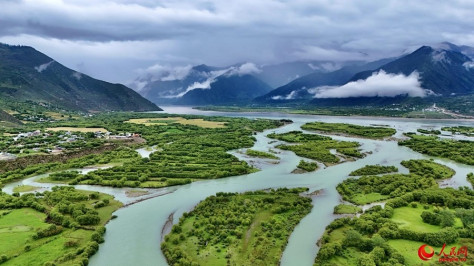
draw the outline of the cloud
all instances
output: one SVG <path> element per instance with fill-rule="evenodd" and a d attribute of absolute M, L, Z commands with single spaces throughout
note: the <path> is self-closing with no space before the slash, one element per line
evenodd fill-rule
<path fill-rule="evenodd" d="M 450 59 L 446 57 L 446 52 L 442 50 L 434 50 L 432 53 L 432 58 L 433 62 L 442 63 L 450 64 L 451 63 Z"/>
<path fill-rule="evenodd" d="M 290 100 L 295 99 L 295 97 L 297 92 L 298 91 L 295 90 L 291 91 L 288 95 L 284 96 L 279 95 L 275 96 L 270 97 L 274 100 Z"/>
<path fill-rule="evenodd" d="M 40 73 L 46 70 L 54 61 L 54 60 L 47 63 L 34 67 L 36 71 L 37 70 Z"/>
<path fill-rule="evenodd" d="M 472 61 L 468 61 L 467 63 L 466 61 L 463 65 L 466 69 L 467 70 L 474 69 L 474 62 Z"/>
<path fill-rule="evenodd" d="M 209 89 L 211 88 L 211 84 L 215 82 L 217 77 L 221 76 L 222 75 L 227 72 L 228 72 L 228 69 L 223 69 L 225 70 L 220 70 L 212 71 L 207 74 L 207 78 L 205 81 L 201 82 L 195 82 L 191 85 L 187 87 L 184 91 L 176 95 L 167 96 L 164 98 L 178 98 L 182 97 L 187 93 L 190 91 L 197 89 Z"/>
<path fill-rule="evenodd" d="M 370 58 L 366 54 L 354 51 L 342 51 L 330 48 L 325 48 L 317 46 L 303 46 L 298 50 L 293 53 L 295 57 L 299 60 L 333 60 L 337 61 L 358 60 L 366 60 Z"/>
<path fill-rule="evenodd" d="M 317 70 L 329 72 L 335 71 L 341 68 L 342 67 L 341 64 L 339 64 L 335 62 L 324 62 L 326 63 L 321 63 L 316 65 L 312 63 L 308 63 L 308 66 L 313 70 Z"/>
<path fill-rule="evenodd" d="M 257 74 L 261 72 L 262 70 L 259 68 L 253 63 L 245 63 L 241 65 L 236 67 L 232 67 L 228 69 L 227 74 L 230 75 L 239 75 L 239 76 L 251 74 Z"/>
<path fill-rule="evenodd" d="M 109 0 L 105 1 L 87 0 L 12 0 L 1 2 L 0 15 L 0 42 L 32 46 L 71 68 L 84 61 L 86 74 L 115 82 L 125 82 L 136 78 L 136 69 L 143 69 L 158 62 L 162 65 L 195 65 L 204 63 L 219 66 L 232 65 L 238 62 L 253 62 L 259 65 L 304 60 L 370 60 L 400 55 L 405 49 L 447 41 L 462 45 L 474 46 L 474 33 L 472 33 L 474 1 L 458 0 L 433 2 L 428 1 L 387 0 L 383 1 L 305 0 L 286 1 L 264 0 L 231 0 L 227 1 L 213 0 Z"/>
<path fill-rule="evenodd" d="M 80 80 L 82 78 L 82 74 L 79 72 L 75 72 L 71 75 L 78 80 Z"/>
<path fill-rule="evenodd" d="M 181 66 L 171 66 L 167 65 L 155 64 L 143 70 L 138 70 L 140 75 L 140 79 L 147 79 L 151 81 L 166 81 L 181 80 L 185 78 L 189 73 L 193 67 L 191 65 Z"/>
<path fill-rule="evenodd" d="M 337 98 L 360 97 L 394 97 L 400 95 L 407 95 L 411 97 L 423 97 L 433 93 L 422 88 L 421 86 L 419 74 L 415 71 L 407 76 L 400 74 L 389 74 L 381 70 L 379 72 L 375 72 L 365 80 L 361 80 L 350 82 L 342 86 L 324 86 L 311 89 L 307 91 L 313 94 L 315 98 Z"/>

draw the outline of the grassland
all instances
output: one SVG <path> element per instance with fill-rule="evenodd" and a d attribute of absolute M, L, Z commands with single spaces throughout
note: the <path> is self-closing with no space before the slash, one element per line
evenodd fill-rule
<path fill-rule="evenodd" d="M 334 207 L 334 214 L 351 214 L 362 213 L 362 208 L 361 208 L 357 206 L 345 204 L 340 204 Z"/>
<path fill-rule="evenodd" d="M 427 206 L 430 208 L 425 209 L 422 204 L 416 204 L 416 207 L 408 206 L 394 209 L 393 217 L 392 215 L 391 220 L 398 224 L 399 228 L 405 228 L 420 232 L 435 232 L 439 231 L 442 227 L 438 225 L 433 225 L 423 222 L 421 215 L 423 211 L 433 211 L 433 206 Z M 458 225 L 460 224 L 462 228 L 462 224 L 458 218 L 456 221 Z"/>
<path fill-rule="evenodd" d="M 0 193 L 0 239 L 0 255 L 7 260 L 1 265 L 47 265 L 53 265 L 82 265 L 87 264 L 88 258 L 96 252 L 99 244 L 103 241 L 102 235 L 105 231 L 104 225 L 111 217 L 113 212 L 122 206 L 120 202 L 114 200 L 112 196 L 93 192 L 81 191 L 65 187 L 63 188 L 56 188 L 51 192 L 46 192 L 42 195 L 25 194 L 19 198 Z"/>
<path fill-rule="evenodd" d="M 385 198 L 386 202 L 384 207 L 374 206 L 358 217 L 348 217 L 337 219 L 329 225 L 320 241 L 322 245 L 315 261 L 315 265 L 427 265 L 418 256 L 417 252 L 421 245 L 426 244 L 431 246 L 438 252 L 442 249 L 443 243 L 447 245 L 443 253 L 449 254 L 451 247 L 460 248 L 465 246 L 469 250 L 474 248 L 474 193 L 471 189 L 464 187 L 458 189 L 448 188 L 440 189 L 435 180 L 450 177 L 455 173 L 449 168 L 429 160 L 408 160 L 401 163 L 410 170 L 410 175 L 394 174 L 387 174 L 380 176 L 363 176 L 358 179 L 350 178 L 345 180 L 336 187 L 344 199 L 359 205 Z M 473 265 L 474 258 L 456 254 L 455 258 L 466 258 L 467 261 L 454 265 Z M 438 259 L 446 257 L 436 255 L 429 265 L 435 265 Z M 334 209 L 342 209 L 347 207 L 339 205 Z"/>
<path fill-rule="evenodd" d="M 299 222 L 311 209 L 311 200 L 298 195 L 303 189 L 282 189 L 274 191 L 266 192 L 262 191 L 248 192 L 243 194 L 225 193 L 219 193 L 215 196 L 211 196 L 202 202 L 192 211 L 181 218 L 179 224 L 173 226 L 171 233 L 165 237 L 165 241 L 162 245 L 162 249 L 169 264 L 190 265 L 279 265 L 279 261 L 289 236 L 293 229 Z"/>
<path fill-rule="evenodd" d="M 345 134 L 345 135 L 362 137 L 379 139 L 391 136 L 396 133 L 396 129 L 381 127 L 361 126 L 357 125 L 342 123 L 336 123 L 314 122 L 304 124 L 301 128 L 306 130 L 310 130 L 327 133 L 334 133 Z"/>
<path fill-rule="evenodd" d="M 193 125 L 205 128 L 225 128 L 225 122 L 210 121 L 199 118 L 200 119 L 188 119 L 181 117 L 168 117 L 166 118 L 151 118 L 135 119 L 131 119 L 125 122 L 131 123 L 142 124 L 147 126 L 154 125 L 166 125 L 170 124 L 177 123 L 184 125 Z"/>
<path fill-rule="evenodd" d="M 38 189 L 38 187 L 27 185 L 21 185 L 19 186 L 18 186 L 14 188 L 13 187 L 13 192 L 20 192 L 18 193 L 25 192 L 33 191 L 37 189 Z"/>

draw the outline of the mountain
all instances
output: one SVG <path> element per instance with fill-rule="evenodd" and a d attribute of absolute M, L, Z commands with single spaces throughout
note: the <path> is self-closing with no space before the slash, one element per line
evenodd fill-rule
<path fill-rule="evenodd" d="M 385 71 L 386 73 L 410 75 L 416 70 L 419 74 L 422 88 L 431 91 L 435 94 L 444 96 L 461 95 L 465 95 L 474 93 L 474 62 L 466 55 L 454 49 L 436 49 L 429 46 L 423 46 L 410 54 L 393 61 L 374 70 L 360 72 L 354 75 L 350 81 L 364 80 L 371 76 L 374 72 Z"/>
<path fill-rule="evenodd" d="M 362 63 L 345 66 L 338 70 L 330 72 L 317 72 L 306 75 L 295 80 L 285 85 L 275 89 L 266 94 L 255 99 L 256 102 L 263 103 L 282 103 L 295 100 L 310 100 L 314 96 L 308 90 L 315 87 L 324 86 L 330 86 L 343 85 L 355 74 L 361 71 L 375 69 L 393 60 L 394 59 L 384 59 L 376 61 L 362 64 Z"/>
<path fill-rule="evenodd" d="M 196 87 L 204 87 L 215 78 L 227 71 L 227 68 L 213 67 L 202 64 L 193 67 L 188 70 L 184 68 L 181 72 L 181 75 L 173 75 L 172 71 L 165 71 L 157 77 L 150 75 L 137 79 L 136 83 L 143 83 L 146 85 L 138 91 L 144 97 L 157 104 L 171 104 L 176 102 L 181 96 L 185 94 L 187 90 Z"/>
<path fill-rule="evenodd" d="M 449 42 L 443 42 L 433 46 L 430 46 L 435 49 L 440 49 L 458 52 L 463 54 L 474 60 L 474 47 L 472 47 L 464 45 L 459 46 Z"/>
<path fill-rule="evenodd" d="M 31 100 L 37 102 L 43 102 L 63 107 L 71 110 L 94 111 L 155 111 L 161 109 L 131 89 L 121 84 L 114 84 L 95 79 L 79 72 L 70 69 L 31 47 L 0 44 L 0 97 L 5 100 L 18 101 Z"/>
<path fill-rule="evenodd" d="M 239 74 L 233 73 L 231 69 L 230 71 L 217 77 L 214 81 L 210 83 L 209 88 L 197 88 L 189 91 L 180 98 L 177 102 L 178 104 L 191 105 L 208 105 L 231 104 L 238 104 L 247 103 L 256 97 L 269 92 L 272 88 L 267 84 L 250 74 Z"/>
<path fill-rule="evenodd" d="M 255 74 L 256 78 L 257 77 L 271 86 L 271 87 L 276 88 L 280 87 L 296 79 L 309 74 L 314 73 L 325 73 L 335 71 L 345 66 L 354 65 L 362 63 L 358 61 L 343 61 L 339 62 L 327 61 L 295 61 L 293 62 L 289 62 L 277 64 L 267 65 L 263 65 L 259 67 L 261 71 Z"/>

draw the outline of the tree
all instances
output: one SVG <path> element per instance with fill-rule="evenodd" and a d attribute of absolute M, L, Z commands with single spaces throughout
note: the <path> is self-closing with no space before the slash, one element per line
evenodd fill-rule
<path fill-rule="evenodd" d="M 358 246 L 362 240 L 362 235 L 358 232 L 355 230 L 351 230 L 353 229 L 346 231 L 346 236 L 343 242 L 344 245 L 347 246 Z"/>
<path fill-rule="evenodd" d="M 440 219 L 440 224 L 443 228 L 445 227 L 449 227 L 453 226 L 455 222 L 454 218 L 455 218 L 454 214 L 451 211 L 447 210 L 443 210 L 439 213 Z"/>

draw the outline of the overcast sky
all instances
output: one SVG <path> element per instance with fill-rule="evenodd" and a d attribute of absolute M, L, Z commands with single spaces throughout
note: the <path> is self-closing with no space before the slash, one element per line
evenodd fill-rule
<path fill-rule="evenodd" d="M 224 66 L 239 62 L 272 63 L 299 60 L 344 60 L 355 59 L 370 60 L 400 54 L 421 45 L 448 41 L 458 44 L 474 46 L 474 1 L 466 0 L 435 1 L 391 0 L 378 1 L 374 0 L 359 1 L 339 0 L 175 0 L 0 0 L 0 42 L 32 46 L 67 66 L 95 77 L 114 82 L 130 83 L 144 69 L 157 64 L 165 66 L 192 65 L 204 63 L 211 65 Z"/>

